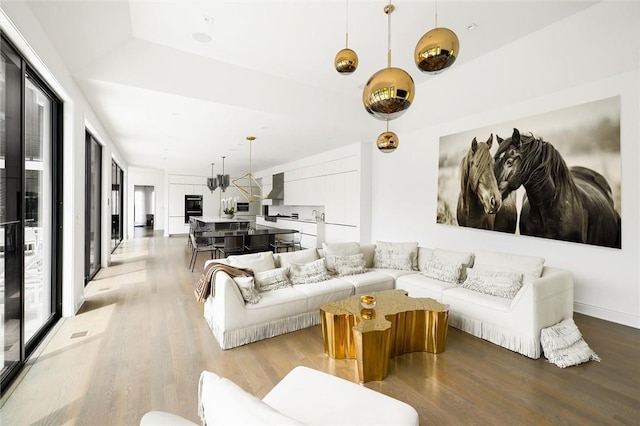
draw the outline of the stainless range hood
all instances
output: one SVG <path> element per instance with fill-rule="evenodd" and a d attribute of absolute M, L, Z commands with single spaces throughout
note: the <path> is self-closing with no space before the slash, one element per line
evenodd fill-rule
<path fill-rule="evenodd" d="M 271 192 L 267 195 L 266 199 L 277 200 L 284 200 L 284 173 L 273 174 L 272 181 L 272 188 Z"/>

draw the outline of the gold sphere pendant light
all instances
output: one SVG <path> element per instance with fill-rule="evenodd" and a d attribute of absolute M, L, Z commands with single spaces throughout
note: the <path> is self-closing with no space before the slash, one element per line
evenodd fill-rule
<path fill-rule="evenodd" d="M 414 60 L 418 68 L 423 72 L 429 74 L 436 74 L 453 65 L 459 53 L 459 41 L 457 36 L 452 30 L 442 27 L 438 27 L 437 18 L 437 2 L 436 0 L 435 23 L 435 28 L 425 33 L 417 43 L 414 53 Z"/>
<path fill-rule="evenodd" d="M 380 134 L 377 139 L 377 147 L 381 152 L 386 153 L 390 153 L 394 151 L 398 147 L 399 143 L 399 139 L 397 135 L 393 132 L 389 132 L 389 124 L 387 120 L 387 127 L 386 131 Z"/>
<path fill-rule="evenodd" d="M 387 67 L 375 73 L 370 77 L 365 86 L 363 92 L 363 103 L 366 111 L 374 117 L 381 120 L 392 120 L 403 114 L 412 104 L 415 94 L 415 85 L 411 76 L 405 71 L 399 68 L 391 67 L 391 43 L 390 38 L 391 28 L 391 14 L 395 8 L 391 3 L 384 7 L 384 11 L 388 17 L 388 44 Z"/>
<path fill-rule="evenodd" d="M 358 57 L 355 51 L 354 51 L 348 47 L 348 0 L 347 0 L 346 5 L 346 20 L 345 43 L 346 47 L 338 52 L 335 57 L 334 61 L 334 65 L 337 72 L 343 75 L 349 75 L 353 73 L 357 68 L 358 64 Z"/>

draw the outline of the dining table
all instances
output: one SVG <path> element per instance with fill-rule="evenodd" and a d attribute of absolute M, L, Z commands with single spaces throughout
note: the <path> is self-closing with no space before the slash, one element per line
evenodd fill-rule
<path fill-rule="evenodd" d="M 266 241 L 262 247 L 255 247 L 251 250 L 246 250 L 243 252 L 256 251 L 273 251 L 277 235 L 292 234 L 298 233 L 299 231 L 295 229 L 285 229 L 269 227 L 264 227 L 259 225 L 254 229 L 218 230 L 210 230 L 197 233 L 197 238 L 207 238 L 213 241 L 217 240 L 220 241 L 227 237 L 233 237 L 244 236 L 245 246 L 250 246 L 249 242 L 253 236 L 267 236 Z M 266 239 L 255 238 L 255 240 L 264 240 Z"/>

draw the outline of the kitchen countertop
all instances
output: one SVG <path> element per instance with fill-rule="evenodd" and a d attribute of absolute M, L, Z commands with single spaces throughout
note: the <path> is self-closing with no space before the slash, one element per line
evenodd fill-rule
<path fill-rule="evenodd" d="M 312 218 L 299 218 L 297 219 L 289 217 L 282 217 L 270 216 L 272 217 L 276 217 L 277 220 L 288 220 L 298 222 L 312 223 L 316 224 L 321 222 L 317 221 Z M 263 214 L 258 216 L 255 217 L 257 217 L 264 218 Z"/>

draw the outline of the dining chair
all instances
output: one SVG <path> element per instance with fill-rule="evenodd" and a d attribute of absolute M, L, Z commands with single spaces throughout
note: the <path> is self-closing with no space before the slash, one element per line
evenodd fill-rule
<path fill-rule="evenodd" d="M 261 252 L 270 251 L 270 235 L 266 234 L 248 234 L 245 238 L 245 253 L 256 253 Z"/>
<path fill-rule="evenodd" d="M 292 245 L 293 251 L 296 251 L 297 246 L 298 250 L 302 250 L 302 246 L 301 243 L 303 235 L 302 231 L 300 229 L 298 232 L 293 234 L 292 237 Z"/>
<path fill-rule="evenodd" d="M 192 250 L 192 254 L 189 266 L 192 272 L 193 271 L 197 260 L 198 253 L 205 252 L 211 252 L 211 257 L 213 260 L 214 254 L 218 249 L 213 245 L 211 238 L 205 237 L 196 237 L 195 233 L 190 233 L 189 238 L 191 242 Z"/>
<path fill-rule="evenodd" d="M 239 235 L 225 235 L 222 250 L 220 250 L 222 256 L 225 257 L 232 255 L 243 254 L 244 250 L 244 242 L 245 234 Z M 231 231 L 229 234 L 233 234 Z"/>

